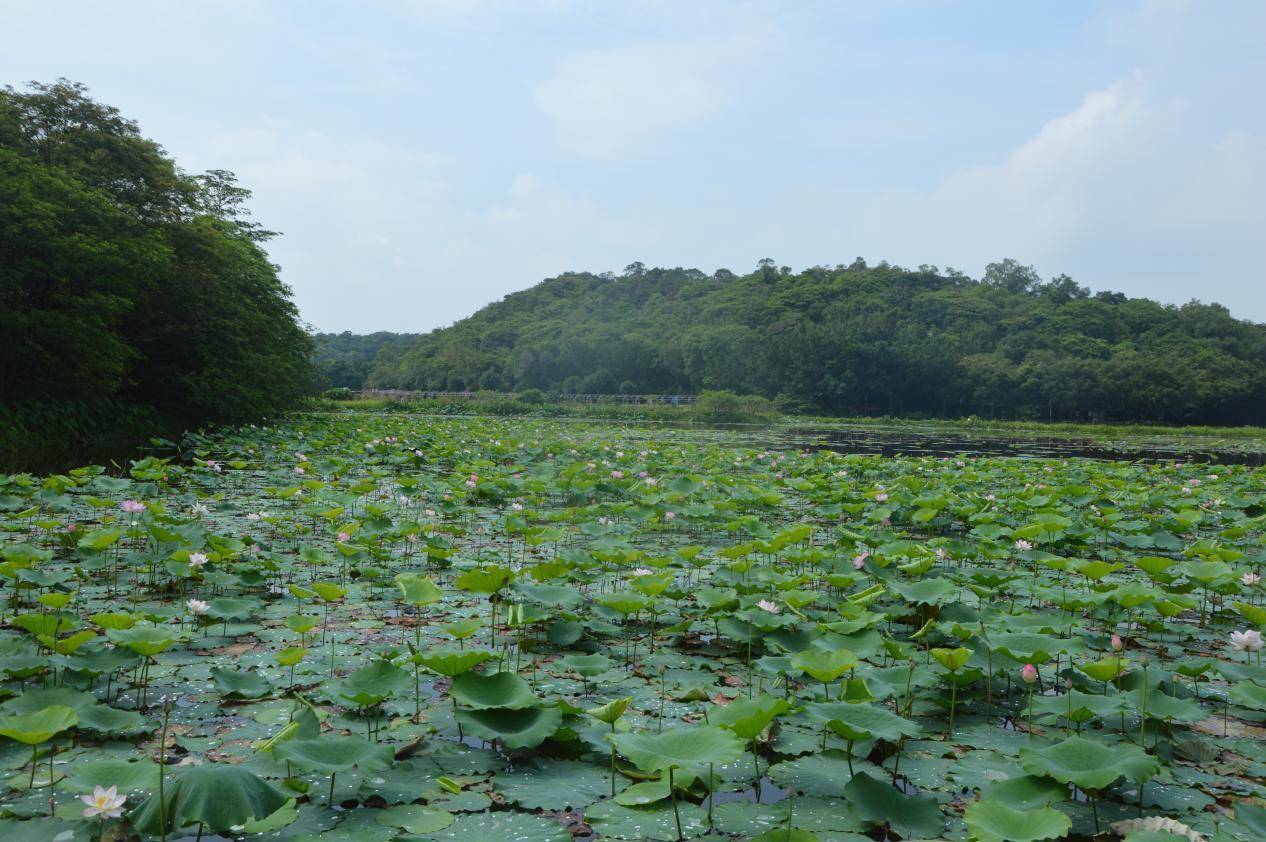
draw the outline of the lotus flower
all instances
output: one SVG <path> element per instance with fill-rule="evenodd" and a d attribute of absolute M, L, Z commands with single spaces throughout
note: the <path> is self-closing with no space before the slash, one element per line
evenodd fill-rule
<path fill-rule="evenodd" d="M 614 481 L 623 478 L 623 472 L 619 470 L 611 470 L 611 477 Z"/>
<path fill-rule="evenodd" d="M 770 613 L 776 614 L 780 612 L 779 606 L 775 603 L 771 601 L 762 599 L 757 602 L 756 605 L 763 610 Z"/>
<path fill-rule="evenodd" d="M 209 560 L 206 554 L 199 552 L 194 552 L 189 555 L 188 562 L 191 568 L 199 568 L 205 564 Z"/>
<path fill-rule="evenodd" d="M 1124 644 L 1122 638 L 1117 634 L 1113 634 L 1110 643 L 1111 647 L 1114 652 L 1121 652 L 1124 648 Z"/>
<path fill-rule="evenodd" d="M 1237 631 L 1231 632 L 1230 641 L 1231 647 L 1236 651 L 1256 652 L 1263 649 L 1263 639 L 1261 633 L 1255 629 L 1251 629 L 1243 632 Z"/>
<path fill-rule="evenodd" d="M 91 818 L 99 816 L 103 818 L 117 818 L 123 815 L 123 806 L 126 801 L 126 796 L 118 793 L 117 786 L 112 786 L 107 789 L 98 785 L 94 787 L 93 795 L 80 795 L 80 800 L 87 805 L 83 812 L 84 818 Z"/>
<path fill-rule="evenodd" d="M 351 539 L 351 535 L 346 531 L 341 531 L 337 533 L 336 539 L 340 543 L 348 543 Z"/>
<path fill-rule="evenodd" d="M 1023 681 L 1027 684 L 1032 684 L 1038 679 L 1038 671 L 1032 663 L 1026 663 L 1020 671 L 1020 675 Z"/>
<path fill-rule="evenodd" d="M 874 499 L 879 503 L 885 502 L 889 499 L 887 492 L 879 492 L 874 495 Z"/>
<path fill-rule="evenodd" d="M 190 612 L 196 615 L 203 615 L 207 613 L 209 609 L 209 604 L 205 601 L 192 598 L 186 601 L 186 606 Z"/>
<path fill-rule="evenodd" d="M 667 511 L 664 516 L 664 520 L 670 522 L 676 519 L 676 513 L 672 511 Z"/>
<path fill-rule="evenodd" d="M 645 576 L 649 575 L 653 575 L 653 571 L 647 568 L 637 568 L 633 570 L 631 575 L 635 577 Z"/>
<path fill-rule="evenodd" d="M 126 513 L 133 514 L 139 513 L 145 510 L 145 504 L 131 499 L 123 501 L 120 505 L 121 509 Z"/>
<path fill-rule="evenodd" d="M 1033 549 L 1033 544 L 1026 540 L 1020 539 L 1015 542 L 1014 546 L 1017 551 L 1024 552 L 1029 551 Z"/>
<path fill-rule="evenodd" d="M 1261 580 L 1261 576 L 1252 572 L 1245 572 L 1241 578 L 1242 584 L 1247 587 L 1252 587 L 1257 585 Z"/>

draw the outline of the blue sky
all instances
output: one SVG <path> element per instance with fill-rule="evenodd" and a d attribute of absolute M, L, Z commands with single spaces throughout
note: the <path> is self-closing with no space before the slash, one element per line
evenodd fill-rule
<path fill-rule="evenodd" d="M 630 262 L 747 271 L 765 256 L 792 267 L 866 260 L 954 267 L 978 277 L 987 262 L 1013 256 L 1048 276 L 1065 271 L 1085 285 L 1180 303 L 1193 298 L 1223 302 L 1240 316 L 1266 322 L 1266 4 L 1258 2 L 718 2 L 574 2 L 570 0 L 379 0 L 372 2 L 1 2 L 0 82 L 71 77 L 140 122 L 186 169 L 231 168 L 252 191 L 256 217 L 284 235 L 269 246 L 307 321 L 321 330 L 424 330 L 450 323 L 497 298 L 564 270 L 617 271 Z"/>

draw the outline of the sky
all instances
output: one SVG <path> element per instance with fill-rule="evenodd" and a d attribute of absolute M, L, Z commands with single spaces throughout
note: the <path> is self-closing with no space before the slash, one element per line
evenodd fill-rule
<path fill-rule="evenodd" d="M 250 205 L 259 223 L 284 235 L 267 245 L 308 324 L 325 331 L 425 331 L 451 323 L 500 298 L 564 271 L 619 271 L 629 263 L 747 272 L 766 256 L 795 269 L 853 261 L 952 267 L 978 278 L 987 263 L 1011 256 L 1047 277 L 1065 272 L 1084 285 L 1172 302 L 1218 301 L 1240 317 L 1266 322 L 1266 3 L 1255 1 L 1032 2 L 601 0 L 237 0 L 172 2 L 0 0 L 0 84 L 69 77 L 134 119 L 188 171 L 231 169 L 254 194 Z"/>

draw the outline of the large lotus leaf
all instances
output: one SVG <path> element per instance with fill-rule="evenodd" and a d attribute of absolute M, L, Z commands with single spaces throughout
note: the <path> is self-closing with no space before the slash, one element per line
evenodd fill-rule
<path fill-rule="evenodd" d="M 713 707 L 709 712 L 708 722 L 724 728 L 744 740 L 752 740 L 759 736 L 776 717 L 784 713 L 789 709 L 789 705 L 785 699 L 764 695 L 749 699 L 738 699 L 724 706 Z"/>
<path fill-rule="evenodd" d="M 591 806 L 585 813 L 586 821 L 604 838 L 627 840 L 678 840 L 674 810 L 670 801 L 664 800 L 643 806 L 629 807 L 617 803 L 612 800 L 606 800 Z M 706 810 L 689 802 L 679 801 L 678 807 L 683 835 L 687 838 L 699 836 L 707 829 L 708 819 Z"/>
<path fill-rule="evenodd" d="M 345 679 L 339 688 L 339 695 L 361 707 L 368 707 L 377 704 L 410 686 L 413 680 L 407 672 L 384 660 L 378 659 L 357 670 Z"/>
<path fill-rule="evenodd" d="M 652 773 L 675 768 L 696 769 L 710 764 L 721 765 L 734 761 L 744 753 L 744 742 L 729 731 L 714 725 L 706 725 L 686 728 L 675 728 L 669 731 L 655 734 L 627 733 L 614 734 L 611 738 L 619 752 L 644 771 Z"/>
<path fill-rule="evenodd" d="M 132 735 L 158 728 L 156 724 L 150 719 L 134 711 L 120 710 L 101 703 L 87 707 L 79 711 L 79 727 L 102 734 Z"/>
<path fill-rule="evenodd" d="M 493 652 L 483 649 L 437 648 L 418 656 L 418 664 L 437 674 L 449 677 L 455 677 L 467 672 L 485 661 L 495 657 Z"/>
<path fill-rule="evenodd" d="M 411 834 L 418 835 L 426 835 L 446 828 L 454 822 L 454 815 L 450 812 L 432 807 L 413 804 L 407 804 L 376 811 L 375 818 L 376 823 L 384 826 L 400 828 Z"/>
<path fill-rule="evenodd" d="M 454 583 L 457 588 L 480 593 L 492 594 L 502 589 L 514 576 L 513 571 L 508 568 L 494 565 L 479 569 L 467 570 L 456 577 Z"/>
<path fill-rule="evenodd" d="M 610 792 L 610 770 L 606 767 L 578 761 L 542 759 L 522 765 L 517 765 L 512 772 L 500 773 L 495 777 L 495 788 L 507 801 L 525 809 L 565 809 L 581 810 Z"/>
<path fill-rule="evenodd" d="M 797 793 L 812 796 L 841 796 L 845 785 L 851 776 L 849 763 L 845 752 L 835 749 L 829 749 L 775 764 L 768 769 L 768 777 L 780 787 L 793 787 Z M 853 766 L 854 771 L 872 770 L 876 774 L 882 774 L 881 770 L 864 760 L 854 757 Z"/>
<path fill-rule="evenodd" d="M 981 800 L 995 801 L 1006 804 L 1013 809 L 1028 810 L 1067 800 L 1070 794 L 1069 786 L 1049 778 L 1026 775 L 1019 776 L 991 782 L 981 788 Z"/>
<path fill-rule="evenodd" d="M 302 770 L 328 774 L 358 768 L 368 771 L 385 768 L 391 764 L 393 757 L 392 748 L 385 744 L 373 743 L 359 737 L 351 736 L 338 737 L 325 736 L 315 739 L 296 739 L 277 744 L 272 751 L 277 760 L 289 762 Z"/>
<path fill-rule="evenodd" d="M 899 595 L 907 602 L 915 604 L 940 605 L 952 601 L 958 589 L 952 582 L 942 578 L 927 578 L 911 583 L 889 582 L 888 586 L 891 590 Z"/>
<path fill-rule="evenodd" d="M 852 811 L 856 817 L 869 825 L 878 826 L 888 825 L 904 838 L 935 838 L 941 835 L 944 828 L 944 818 L 939 809 L 935 798 L 929 795 L 905 796 L 890 784 L 877 780 L 864 772 L 858 772 L 844 788 L 844 795 L 848 800 Z"/>
<path fill-rule="evenodd" d="M 507 749 L 516 750 L 534 748 L 552 736 L 561 725 L 562 714 L 557 706 L 512 709 L 498 708 L 458 711 L 458 720 L 468 732 L 488 740 L 497 740 Z"/>
<path fill-rule="evenodd" d="M 1033 700 L 1033 709 L 1036 714 L 1069 718 L 1073 722 L 1085 722 L 1095 718 L 1102 718 L 1119 712 L 1126 702 L 1123 696 L 1108 696 L 1085 693 L 1074 688 L 1055 696 L 1036 696 Z"/>
<path fill-rule="evenodd" d="M 443 842 L 475 842 L 479 840 L 495 840 L 499 842 L 571 842 L 573 836 L 559 823 L 547 817 L 513 812 L 483 812 L 460 815 L 445 829 L 425 834 L 425 838 Z"/>
<path fill-rule="evenodd" d="M 1071 783 L 1084 790 L 1100 790 L 1123 777 L 1133 781 L 1146 781 L 1160 771 L 1160 762 L 1133 744 L 1121 743 L 1112 746 L 1077 736 L 1073 736 L 1051 746 L 1036 749 L 1024 748 L 1020 749 L 1020 763 L 1027 773 L 1033 775 L 1045 775 L 1063 783 Z"/>
<path fill-rule="evenodd" d="M 833 682 L 846 672 L 856 667 L 858 663 L 857 656 L 849 650 L 841 648 L 832 650 L 811 649 L 795 653 L 791 659 L 791 666 L 805 673 L 817 681 L 823 683 Z"/>
<path fill-rule="evenodd" d="M 1195 722 L 1207 717 L 1207 712 L 1199 703 L 1191 699 L 1182 699 L 1162 692 L 1154 688 L 1148 690 L 1145 697 L 1141 688 L 1124 695 L 1131 709 L 1141 712 L 1145 706 L 1148 717 L 1164 721 L 1184 723 Z"/>
<path fill-rule="evenodd" d="M 1254 710 L 1266 710 L 1266 687 L 1249 681 L 1242 681 L 1232 686 L 1229 693 L 1230 700 L 1242 707 Z"/>
<path fill-rule="evenodd" d="M 521 581 L 515 583 L 514 590 L 524 596 L 527 600 L 551 607 L 559 607 L 565 609 L 575 609 L 584 603 L 584 596 L 574 588 L 550 585 L 532 585 Z"/>
<path fill-rule="evenodd" d="M 245 699 L 257 699 L 273 694 L 274 688 L 271 681 L 259 671 L 253 670 L 240 671 L 218 667 L 213 667 L 210 671 L 210 675 L 217 690 L 224 696 Z"/>
<path fill-rule="evenodd" d="M 454 679 L 450 688 L 450 695 L 466 708 L 478 710 L 496 708 L 519 709 L 535 706 L 539 701 L 526 681 L 513 672 L 505 671 L 485 675 L 468 671 Z"/>
<path fill-rule="evenodd" d="M 6 700 L 0 708 L 4 714 L 25 714 L 37 712 L 49 706 L 58 705 L 68 707 L 80 712 L 99 703 L 93 694 L 68 687 L 52 687 L 46 688 L 34 687 L 13 698 Z"/>
<path fill-rule="evenodd" d="M 570 654 L 558 661 L 559 666 L 585 678 L 595 677 L 609 670 L 612 663 L 609 658 L 601 654 Z"/>
<path fill-rule="evenodd" d="M 107 636 L 114 643 L 125 646 L 141 656 L 152 657 L 165 650 L 177 641 L 178 637 L 166 630 L 153 625 L 142 625 L 138 624 L 130 628 L 117 630 L 113 629 L 107 630 Z"/>
<path fill-rule="evenodd" d="M 74 709 L 63 705 L 52 705 L 32 713 L 0 717 L 0 734 L 28 745 L 38 745 L 75 726 L 79 719 Z"/>
<path fill-rule="evenodd" d="M 158 764 L 144 757 L 130 760 L 111 758 L 91 760 L 73 768 L 64 786 L 68 790 L 75 793 L 91 792 L 96 785 L 102 787 L 117 786 L 120 793 L 135 790 L 153 790 L 157 788 L 159 768 Z"/>
<path fill-rule="evenodd" d="M 1025 632 L 1005 632 L 989 635 L 988 642 L 993 649 L 1021 663 L 1041 664 L 1052 660 L 1056 654 L 1078 652 L 1084 650 L 1084 645 L 1080 639 L 1064 639 L 1052 636 Z"/>
<path fill-rule="evenodd" d="M 964 815 L 971 837 L 979 842 L 1032 842 L 1064 836 L 1072 826 L 1069 817 L 1049 807 L 1040 807 L 1036 809 L 1015 809 L 998 801 L 980 801 L 967 806 Z"/>
<path fill-rule="evenodd" d="M 287 803 L 288 799 L 274 788 L 246 770 L 236 766 L 216 765 L 189 768 L 165 786 L 165 809 L 161 809 L 156 792 L 138 807 L 131 817 L 132 826 L 144 833 L 159 834 L 192 825 L 203 825 L 212 832 L 224 832 L 250 821 L 267 818 Z M 162 828 L 163 817 L 167 826 Z"/>
<path fill-rule="evenodd" d="M 896 741 L 903 737 L 917 736 L 921 729 L 917 724 L 894 714 L 886 709 L 868 704 L 857 704 L 842 702 L 810 703 L 805 707 L 810 716 L 816 720 L 824 723 L 840 736 L 848 740 L 878 739 Z"/>
<path fill-rule="evenodd" d="M 443 592 L 430 578 L 423 574 L 408 572 L 396 574 L 394 581 L 402 593 L 402 601 L 417 606 L 430 605 L 443 599 Z"/>
<path fill-rule="evenodd" d="M 234 597 L 219 597 L 209 601 L 208 605 L 207 616 L 217 620 L 248 620 L 254 617 L 255 613 L 260 610 L 261 604 L 258 599 Z"/>

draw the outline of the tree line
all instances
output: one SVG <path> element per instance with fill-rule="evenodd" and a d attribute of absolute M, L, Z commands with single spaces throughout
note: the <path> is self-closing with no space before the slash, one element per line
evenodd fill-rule
<path fill-rule="evenodd" d="M 297 310 L 261 244 L 274 234 L 250 219 L 244 204 L 250 195 L 227 170 L 189 174 L 117 109 L 94 100 L 82 85 L 61 81 L 0 90 L 0 358 L 0 403 L 14 419 L 29 408 L 46 418 L 48 407 L 63 404 L 144 407 L 181 424 L 254 418 L 277 412 L 310 392 L 313 384 L 311 339 L 299 323 Z"/>
<path fill-rule="evenodd" d="M 990 264 L 981 279 L 927 265 L 912 270 L 858 259 L 849 265 L 818 266 L 795 272 L 766 259 L 748 274 L 631 265 L 621 274 L 566 273 L 498 301 L 449 327 L 419 336 L 403 352 L 398 344 L 374 359 L 365 382 L 371 387 L 435 390 L 492 389 L 603 393 L 674 393 L 719 389 L 774 398 L 787 410 L 833 413 L 1228 424 L 1266 423 L 1266 326 L 1236 319 L 1221 305 L 1195 302 L 1176 307 L 1115 292 L 1093 293 L 1064 274 L 1044 281 L 1032 268 L 1010 259 Z"/>

